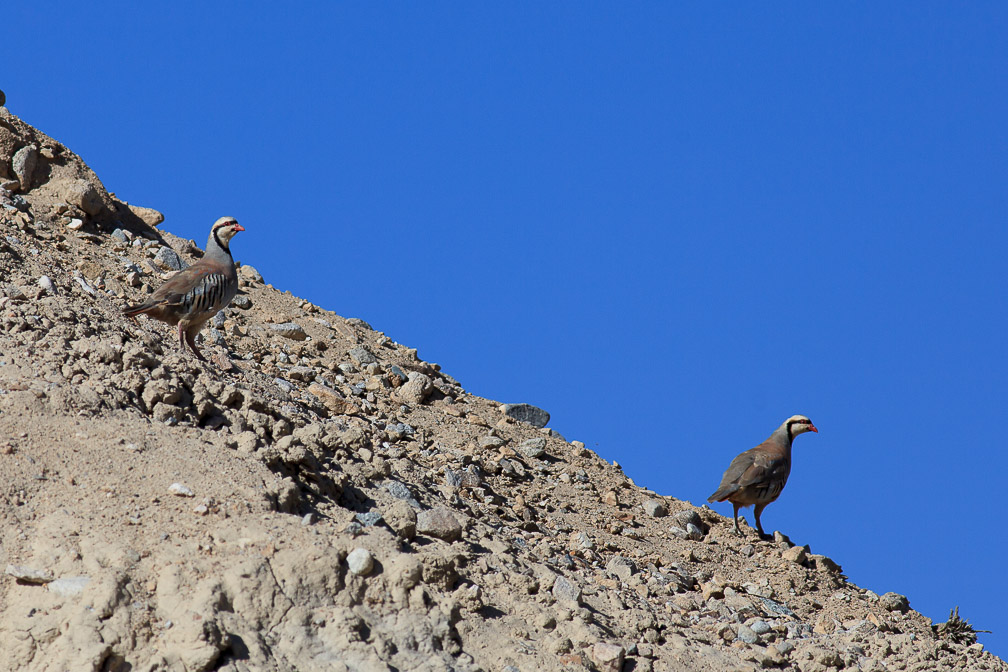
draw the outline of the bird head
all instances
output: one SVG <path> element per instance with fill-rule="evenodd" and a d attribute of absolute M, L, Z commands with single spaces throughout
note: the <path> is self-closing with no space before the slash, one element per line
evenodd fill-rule
<path fill-rule="evenodd" d="M 245 230 L 237 221 L 234 217 L 226 216 L 218 219 L 214 224 L 212 228 L 212 234 L 225 246 L 236 233 Z"/>
<path fill-rule="evenodd" d="M 818 429 L 814 425 L 808 417 L 801 415 L 792 415 L 783 425 L 789 429 L 790 436 L 795 436 L 807 432 L 814 432 L 818 433 Z"/>

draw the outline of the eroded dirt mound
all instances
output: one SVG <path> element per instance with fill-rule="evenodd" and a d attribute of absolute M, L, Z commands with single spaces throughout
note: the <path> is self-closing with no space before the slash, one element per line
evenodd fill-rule
<path fill-rule="evenodd" d="M 241 294 L 201 335 L 207 366 L 180 353 L 171 331 L 157 322 L 124 320 L 120 308 L 155 288 L 171 269 L 200 255 L 196 244 L 157 230 L 159 213 L 119 202 L 75 154 L 0 108 L 0 554 L 0 646 L 5 670 L 497 670 L 960 669 L 1008 669 L 964 632 L 937 631 L 898 594 L 876 595 L 849 582 L 835 562 L 778 536 L 773 542 L 733 536 L 730 521 L 710 510 L 644 490 L 580 443 L 514 419 L 498 403 L 468 394 L 456 380 L 359 319 L 346 319 L 267 285 L 253 267 L 241 267 Z"/>

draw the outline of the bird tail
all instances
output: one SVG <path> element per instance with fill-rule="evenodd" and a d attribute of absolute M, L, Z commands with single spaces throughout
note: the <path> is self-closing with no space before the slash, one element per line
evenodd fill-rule
<path fill-rule="evenodd" d="M 708 497 L 707 501 L 711 503 L 716 501 L 721 502 L 726 500 L 737 488 L 729 487 L 723 487 L 714 492 Z"/>
<path fill-rule="evenodd" d="M 122 309 L 122 314 L 127 317 L 134 317 L 147 311 L 153 307 L 154 304 L 146 303 L 145 303 L 128 306 Z"/>

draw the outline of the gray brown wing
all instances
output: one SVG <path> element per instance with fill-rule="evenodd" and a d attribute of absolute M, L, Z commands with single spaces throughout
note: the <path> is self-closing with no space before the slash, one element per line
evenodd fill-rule
<path fill-rule="evenodd" d="M 191 312 L 194 308 L 199 312 L 205 312 L 221 301 L 226 292 L 228 278 L 219 269 L 197 263 L 177 273 L 154 292 L 145 303 L 125 309 L 126 315 L 138 314 L 156 307 L 162 307 L 184 313 Z"/>
<path fill-rule="evenodd" d="M 737 480 L 739 488 L 744 488 L 771 480 L 786 479 L 787 461 L 782 457 L 773 458 L 765 453 L 759 453 L 751 466 Z"/>
<path fill-rule="evenodd" d="M 723 501 L 741 487 L 740 479 L 750 477 L 754 470 L 762 469 L 756 463 L 756 455 L 752 449 L 742 453 L 735 457 L 723 475 L 721 482 L 717 490 L 708 498 L 708 502 Z"/>

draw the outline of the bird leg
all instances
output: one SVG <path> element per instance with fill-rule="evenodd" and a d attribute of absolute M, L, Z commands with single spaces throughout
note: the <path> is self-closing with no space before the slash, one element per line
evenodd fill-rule
<path fill-rule="evenodd" d="M 744 536 L 739 526 L 738 518 L 738 514 L 740 506 L 733 502 L 734 514 L 734 525 L 735 531 L 738 536 Z"/>
<path fill-rule="evenodd" d="M 198 327 L 196 330 L 185 330 L 185 339 L 194 354 L 199 361 L 204 362 L 206 361 L 197 347 L 195 343 L 195 336 L 198 331 Z"/>
<path fill-rule="evenodd" d="M 757 504 L 754 508 L 754 515 L 756 523 L 757 530 L 760 538 L 766 538 L 767 536 L 764 532 L 760 520 L 760 516 L 762 512 L 766 505 L 764 504 Z"/>

